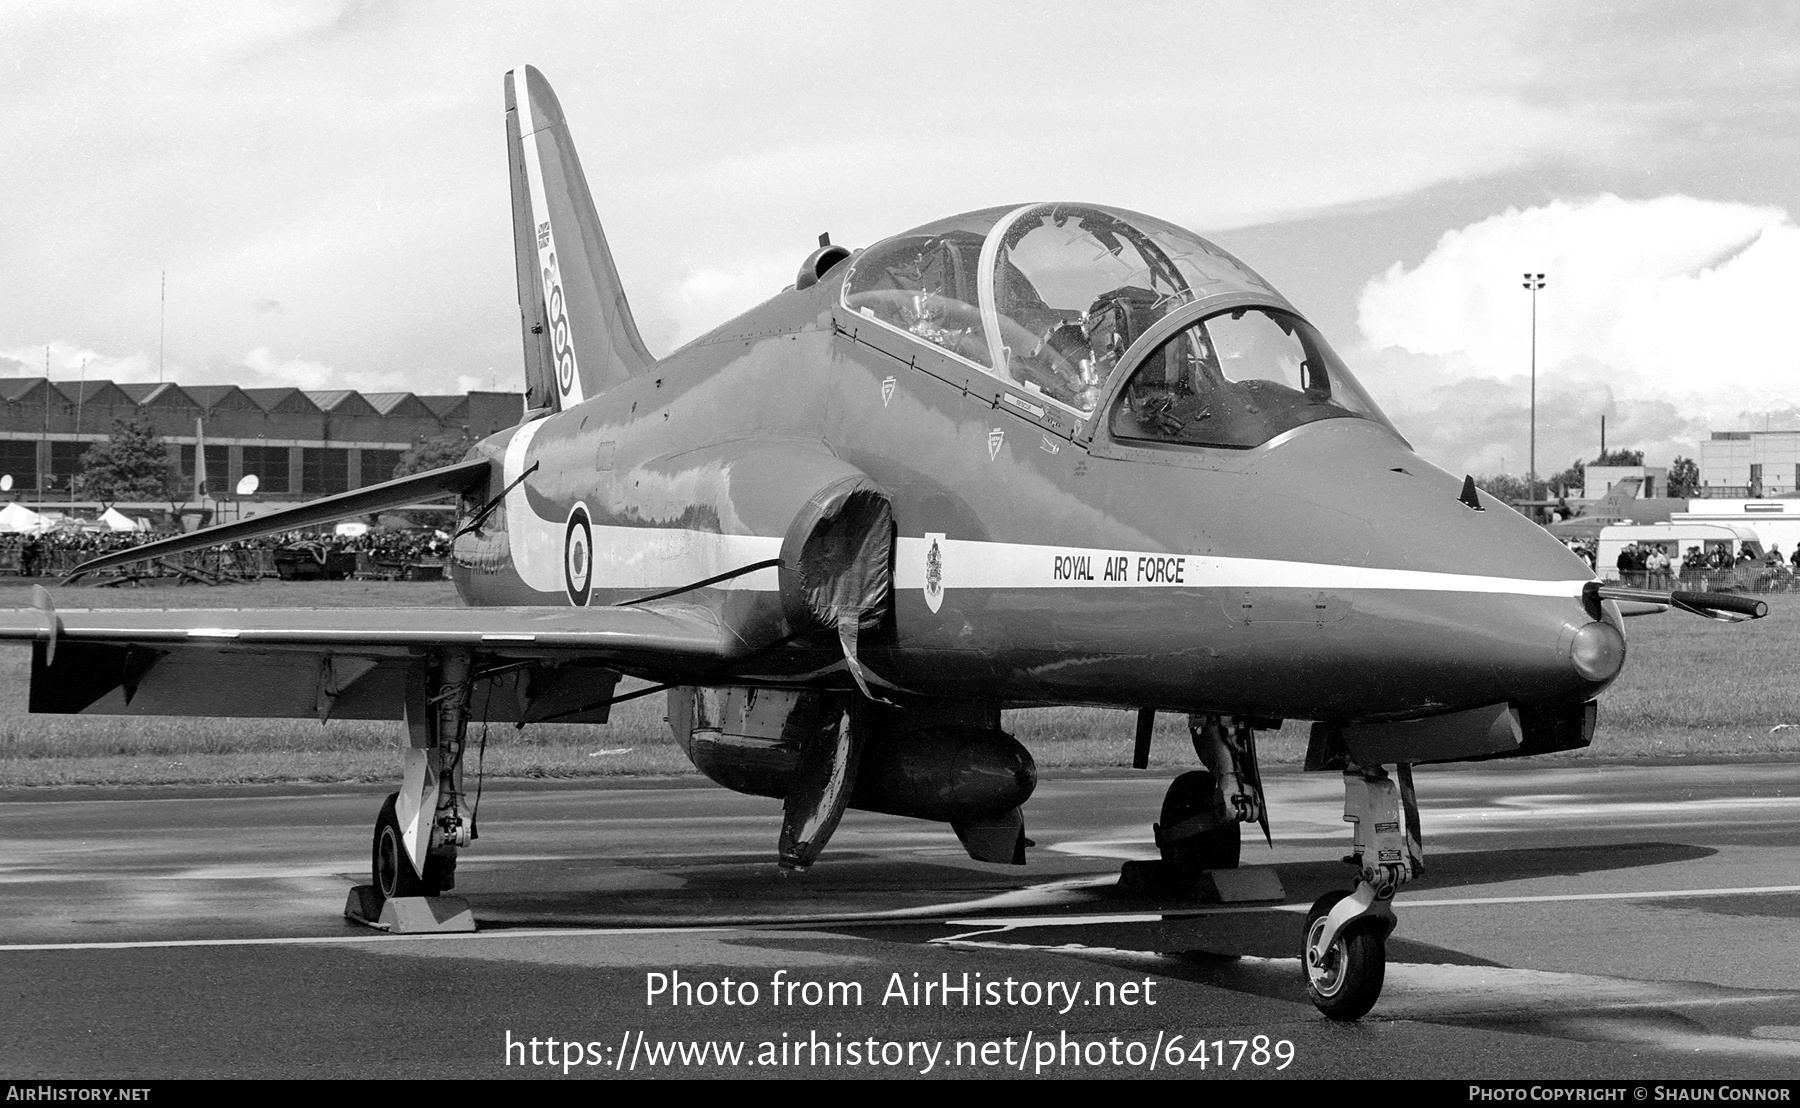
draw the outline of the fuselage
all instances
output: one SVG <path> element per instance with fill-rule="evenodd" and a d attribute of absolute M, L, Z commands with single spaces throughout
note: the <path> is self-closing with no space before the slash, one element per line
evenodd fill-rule
<path fill-rule="evenodd" d="M 1250 449 L 1160 445 L 1116 439 L 1099 415 L 1085 420 L 845 308 L 842 264 L 813 288 L 786 292 L 601 394 L 480 444 L 495 465 L 489 496 L 509 488 L 503 508 L 455 544 L 454 578 L 467 603 L 482 605 L 611 604 L 681 587 L 780 555 L 783 468 L 802 481 L 810 459 L 833 459 L 865 473 L 890 493 L 897 532 L 891 629 L 865 643 L 864 658 L 882 679 L 909 693 L 1021 704 L 1082 703 L 1339 721 L 1429 714 L 1489 703 L 1562 704 L 1591 699 L 1606 682 L 1585 679 L 1569 659 L 1571 636 L 1604 615 L 1581 599 L 1589 569 L 1537 526 L 1488 497 L 1479 511 L 1459 500 L 1461 481 L 1424 461 L 1382 421 L 1331 418 L 1298 426 Z M 687 593 L 749 636 L 778 639 L 785 623 L 772 567 Z M 759 655 L 755 680 L 847 682 L 829 645 L 796 641 Z"/>

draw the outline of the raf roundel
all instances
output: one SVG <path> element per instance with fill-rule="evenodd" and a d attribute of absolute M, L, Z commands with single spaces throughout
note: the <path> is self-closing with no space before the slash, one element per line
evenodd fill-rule
<path fill-rule="evenodd" d="M 593 555 L 591 526 L 587 510 L 583 504 L 577 504 L 570 513 L 565 532 L 565 583 L 570 602 L 577 606 L 586 606 L 590 598 L 593 574 Z"/>

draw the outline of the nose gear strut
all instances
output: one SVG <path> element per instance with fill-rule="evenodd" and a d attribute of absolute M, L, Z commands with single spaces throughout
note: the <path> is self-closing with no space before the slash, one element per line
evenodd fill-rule
<path fill-rule="evenodd" d="M 1310 998 L 1322 1013 L 1335 1020 L 1355 1020 L 1368 1012 L 1379 996 L 1385 976 L 1385 942 L 1397 923 L 1391 903 L 1399 887 L 1423 871 L 1418 816 L 1409 764 L 1397 765 L 1398 784 L 1382 767 L 1350 767 L 1344 771 L 1345 821 L 1353 824 L 1354 859 L 1359 868 L 1354 890 L 1329 892 L 1316 901 L 1309 912 L 1301 958 Z"/>

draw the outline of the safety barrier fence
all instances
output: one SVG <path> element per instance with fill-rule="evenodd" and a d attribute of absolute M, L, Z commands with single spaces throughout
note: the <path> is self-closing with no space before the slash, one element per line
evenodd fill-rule
<path fill-rule="evenodd" d="M 1663 590 L 1718 591 L 1749 593 L 1785 592 L 1793 590 L 1798 582 L 1792 569 L 1788 565 L 1772 566 L 1761 563 L 1744 563 L 1733 567 L 1701 570 L 1685 568 L 1678 572 L 1618 571 L 1619 583 L 1632 587 Z"/>
<path fill-rule="evenodd" d="M 282 551 L 266 548 L 192 551 L 98 571 L 88 581 L 98 584 L 170 577 L 204 584 L 276 578 L 298 580 L 351 577 L 375 580 L 441 580 L 446 568 L 441 558 L 385 559 L 375 555 L 302 550 Z M 79 565 L 105 552 L 70 548 L 48 548 L 39 553 L 35 567 L 24 566 L 22 550 L 15 545 L 0 547 L 0 577 L 25 577 L 27 569 L 35 568 L 35 578 L 62 579 Z"/>

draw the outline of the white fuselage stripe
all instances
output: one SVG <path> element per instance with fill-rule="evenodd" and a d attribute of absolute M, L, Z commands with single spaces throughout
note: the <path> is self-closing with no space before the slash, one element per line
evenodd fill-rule
<path fill-rule="evenodd" d="M 1580 596 L 1587 579 L 1541 580 L 1294 561 L 944 539 L 939 542 L 938 565 L 943 589 L 1100 588 L 1265 588 L 1421 591 L 1557 597 Z M 901 537 L 896 544 L 895 587 L 900 591 L 925 588 L 928 539 Z"/>
<path fill-rule="evenodd" d="M 937 560 L 943 589 L 1148 588 L 1238 588 L 1324 590 L 1376 590 L 1578 598 L 1587 579 L 1538 580 L 1283 560 L 941 539 Z M 781 555 L 782 538 L 654 527 L 593 526 L 592 530 L 593 590 L 674 588 Z M 566 522 L 541 519 L 532 509 L 523 482 L 506 495 L 507 528 L 514 567 L 525 584 L 540 592 L 563 593 Z M 899 592 L 924 591 L 930 539 L 902 537 L 896 541 L 895 586 Z M 518 480 L 542 420 L 522 426 L 507 446 L 502 472 L 508 484 Z M 767 592 L 780 588 L 776 570 L 764 569 L 719 583 L 720 588 Z"/>
<path fill-rule="evenodd" d="M 782 541 L 779 537 L 724 534 L 687 529 L 591 525 L 592 589 L 658 590 L 678 587 L 780 556 Z M 568 520 L 545 520 L 532 509 L 525 482 L 519 480 L 527 465 L 531 444 L 545 421 L 537 420 L 520 427 L 508 444 L 503 463 L 503 479 L 512 487 L 506 498 L 506 528 L 514 569 L 527 586 L 539 592 L 565 594 L 565 562 Z M 771 567 L 718 583 L 719 588 L 774 592 L 779 588 L 777 572 Z"/>
<path fill-rule="evenodd" d="M 564 526 L 542 519 L 532 510 L 524 482 L 520 480 L 531 443 L 545 423 L 541 418 L 521 426 L 509 441 L 504 457 L 502 475 L 509 489 L 505 498 L 506 529 L 513 568 L 528 587 L 541 592 L 565 593 L 566 586 L 563 580 Z"/>

